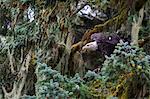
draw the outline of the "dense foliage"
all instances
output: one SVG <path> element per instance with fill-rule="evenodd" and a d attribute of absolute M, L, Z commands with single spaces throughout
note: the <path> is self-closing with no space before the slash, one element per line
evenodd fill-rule
<path fill-rule="evenodd" d="M 105 56 L 107 57 L 100 72 L 96 73 L 91 71 L 88 71 L 82 79 L 77 73 L 73 78 L 67 78 L 67 76 L 65 76 L 61 75 L 58 71 L 54 70 L 53 70 L 45 64 L 38 63 L 36 71 L 37 77 L 36 91 L 37 95 L 35 95 L 39 98 L 51 97 L 52 98 L 82 98 L 80 99 L 87 98 L 96 98 L 113 97 L 118 96 L 116 97 L 125 98 L 123 97 L 130 98 L 128 97 L 136 98 L 144 96 L 149 94 L 150 82 L 150 56 L 145 54 L 141 49 L 135 46 L 131 46 L 126 42 L 120 41 L 116 47 L 116 48 L 113 54 L 112 53 L 110 57 Z M 141 92 L 142 89 L 145 92 Z"/>
<path fill-rule="evenodd" d="M 124 43 L 121 41 L 116 47 L 116 48 L 111 56 L 106 59 L 104 63 L 104 65 L 101 71 L 102 79 L 102 81 L 104 81 L 106 85 L 105 86 L 109 85 L 109 86 L 113 93 L 113 95 L 123 95 L 120 97 L 130 97 L 135 98 L 145 96 L 145 94 L 149 93 L 150 84 L 149 80 L 150 74 L 150 56 L 148 55 L 139 48 L 136 46 L 131 46 L 127 43 L 128 42 Z M 146 90 L 143 92 L 139 91 L 141 90 Z M 129 92 L 131 93 L 133 94 L 129 94 Z M 133 97 L 134 96 L 136 97 Z"/>
<path fill-rule="evenodd" d="M 150 1 L 146 0 L 0 0 L 0 99 L 67 99 L 94 99 L 117 98 L 121 99 L 136 98 L 150 98 L 150 35 L 150 24 L 149 17 Z M 112 34 L 119 36 L 123 40 L 111 49 L 111 43 L 106 48 L 106 44 L 98 46 L 98 51 L 92 51 L 88 50 L 84 52 L 82 47 L 88 43 L 92 44 L 91 35 L 99 32 L 105 36 L 105 40 L 108 41 L 110 36 L 116 40 L 116 39 Z M 110 53 L 108 57 L 105 52 Z M 99 38 L 97 39 L 103 40 L 103 38 Z M 129 42 L 122 42 L 127 41 Z"/>

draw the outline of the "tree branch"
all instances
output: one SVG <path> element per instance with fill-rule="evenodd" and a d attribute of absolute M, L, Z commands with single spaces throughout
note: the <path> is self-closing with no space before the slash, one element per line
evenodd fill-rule
<path fill-rule="evenodd" d="M 30 49 L 27 55 L 26 56 L 26 57 L 23 62 L 19 72 L 18 74 L 20 77 L 20 79 L 16 82 L 14 82 L 12 91 L 8 93 L 5 88 L 6 87 L 2 86 L 3 91 L 5 95 L 5 98 L 8 99 L 20 99 L 22 90 L 25 84 L 26 78 L 28 73 L 28 69 L 30 64 L 31 59 L 32 49 Z M 12 55 L 11 54 L 14 54 L 12 53 L 10 54 L 10 51 L 8 51 L 8 52 L 10 56 L 9 56 L 11 61 L 12 61 L 11 57 Z"/>
<path fill-rule="evenodd" d="M 9 47 L 8 49 L 8 56 L 10 63 L 11 68 L 11 72 L 14 73 L 15 72 L 13 63 L 13 59 L 14 49 L 12 49 L 12 53 L 11 54 Z"/>
<path fill-rule="evenodd" d="M 135 22 L 132 23 L 132 27 L 131 34 L 132 44 L 137 45 L 138 45 L 138 35 L 139 37 L 138 33 L 139 35 L 139 30 L 140 30 L 143 19 L 144 15 L 144 7 L 142 7 L 139 12 L 139 17 L 137 22 L 134 17 L 133 21 Z"/>

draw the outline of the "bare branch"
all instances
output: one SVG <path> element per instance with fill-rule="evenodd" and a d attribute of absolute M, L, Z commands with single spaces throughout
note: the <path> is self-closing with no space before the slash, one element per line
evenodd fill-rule
<path fill-rule="evenodd" d="M 6 95 L 8 94 L 4 86 L 2 86 L 2 88 L 5 96 Z"/>
<path fill-rule="evenodd" d="M 5 88 L 6 87 L 2 86 L 2 89 L 4 93 L 6 99 L 13 99 L 11 98 L 15 96 L 12 95 L 14 95 L 17 89 L 16 83 L 13 83 L 13 87 L 12 91 L 8 93 Z"/>
<path fill-rule="evenodd" d="M 144 7 L 140 9 L 139 13 L 138 24 L 141 25 L 143 20 L 144 14 Z"/>
<path fill-rule="evenodd" d="M 140 9 L 139 13 L 139 17 L 137 23 L 135 19 L 133 20 L 134 22 L 132 25 L 132 29 L 131 33 L 132 41 L 133 44 L 138 45 L 138 38 L 139 30 L 140 30 L 143 19 L 144 13 L 144 7 Z"/>
<path fill-rule="evenodd" d="M 20 63 L 24 62 L 23 61 L 23 48 L 21 48 L 21 52 Z"/>
<path fill-rule="evenodd" d="M 20 72 L 22 75 L 22 79 L 18 89 L 18 97 L 17 95 L 18 99 L 19 99 L 21 95 L 21 92 L 24 86 L 26 79 L 28 71 L 28 70 L 30 63 L 31 59 L 32 49 L 30 49 L 29 52 L 26 57 L 24 61 L 25 64 L 23 64 L 20 70 Z"/>
<path fill-rule="evenodd" d="M 27 55 L 26 56 L 26 57 L 23 62 L 19 72 L 18 75 L 21 76 L 20 78 L 16 83 L 14 82 L 12 91 L 8 93 L 5 88 L 6 87 L 2 86 L 3 91 L 5 95 L 5 98 L 8 99 L 20 99 L 22 90 L 25 84 L 26 79 L 28 71 L 29 65 L 30 65 L 31 57 L 32 49 L 30 49 Z M 13 53 L 14 52 L 10 53 L 10 50 L 8 50 L 8 54 L 11 61 L 12 61 L 11 56 L 12 58 Z"/>
<path fill-rule="evenodd" d="M 8 56 L 10 63 L 11 68 L 11 72 L 14 73 L 15 72 L 13 62 L 13 58 L 14 50 L 13 48 L 11 53 L 9 47 L 8 49 Z"/>

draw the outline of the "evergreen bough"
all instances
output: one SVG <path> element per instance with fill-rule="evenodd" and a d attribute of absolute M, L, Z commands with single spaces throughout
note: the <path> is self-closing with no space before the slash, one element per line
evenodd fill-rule
<path fill-rule="evenodd" d="M 37 78 L 36 89 L 36 93 L 37 99 L 46 99 L 44 98 L 52 99 L 50 98 L 54 99 L 58 99 L 60 98 L 67 99 L 69 97 L 74 97 L 75 93 L 76 95 L 77 89 L 78 91 L 80 87 L 79 87 L 83 82 L 79 76 L 80 75 L 76 75 L 76 76 L 72 78 L 68 78 L 65 76 L 61 75 L 58 71 L 51 69 L 51 67 L 49 67 L 45 64 L 43 62 L 43 64 L 38 62 L 37 65 L 36 72 Z"/>
<path fill-rule="evenodd" d="M 107 85 L 104 85 L 111 89 L 111 92 L 113 92 L 113 95 L 117 95 L 119 92 L 123 94 L 123 89 L 125 94 L 126 91 L 132 95 L 135 91 L 138 90 L 138 87 L 146 85 L 147 86 L 146 89 L 149 90 L 150 86 L 150 56 L 143 52 L 143 49 L 128 43 L 128 42 L 119 41 L 121 42 L 117 44 L 116 48 L 111 56 L 109 57 L 106 56 L 106 59 L 101 70 L 101 77 L 102 81 Z M 130 92 L 131 90 L 131 94 Z"/>

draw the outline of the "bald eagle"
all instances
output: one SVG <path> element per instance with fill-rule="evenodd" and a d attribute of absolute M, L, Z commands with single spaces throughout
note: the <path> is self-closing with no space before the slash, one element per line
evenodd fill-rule
<path fill-rule="evenodd" d="M 93 35 L 92 33 L 90 40 L 91 38 L 91 42 L 87 43 L 86 45 L 82 47 L 82 50 L 89 51 L 99 51 L 104 55 L 108 55 L 108 56 L 112 53 L 115 48 L 115 47 L 119 42 L 121 38 L 116 34 L 107 34 L 109 35 L 102 33 L 94 33 Z"/>

